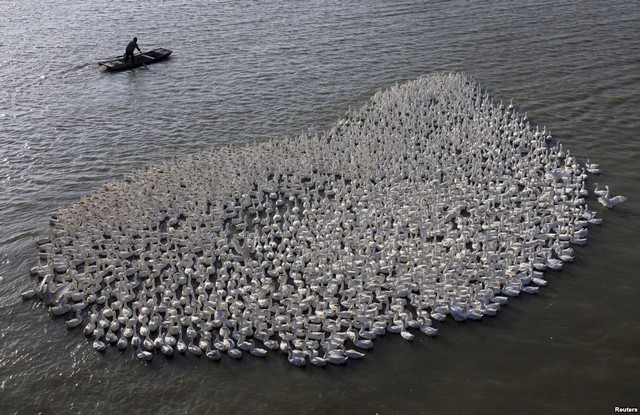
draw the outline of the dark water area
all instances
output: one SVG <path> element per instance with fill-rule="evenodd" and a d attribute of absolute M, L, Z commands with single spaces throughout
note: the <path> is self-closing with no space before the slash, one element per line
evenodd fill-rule
<path fill-rule="evenodd" d="M 404 1 L 215 2 L 146 0 L 134 4 L 103 1 L 79 4 L 68 0 L 41 3 L 29 0 L 1 2 L 0 13 L 0 234 L 0 414 L 118 413 L 455 414 L 463 413 L 576 414 L 615 413 L 615 407 L 640 407 L 640 333 L 638 329 L 640 174 L 640 8 L 628 1 L 444 2 Z M 519 295 L 495 317 L 476 321 L 436 323 L 440 333 L 434 338 L 418 335 L 412 343 L 390 334 L 375 340 L 375 347 L 362 361 L 349 361 L 345 367 L 296 368 L 281 353 L 271 353 L 264 359 L 221 360 L 217 362 L 185 356 L 158 357 L 148 364 L 115 349 L 97 354 L 80 329 L 66 330 L 63 318 L 51 318 L 42 303 L 21 301 L 20 294 L 34 283 L 28 273 L 39 257 L 35 239 L 48 233 L 51 212 L 136 169 L 196 153 L 223 144 L 240 144 L 328 129 L 351 108 L 361 107 L 380 89 L 438 71 L 463 72 L 474 77 L 495 98 L 526 112 L 532 125 L 544 126 L 579 160 L 599 163 L 603 173 L 589 178 L 590 191 L 597 181 L 629 199 L 611 211 L 604 208 L 590 195 L 588 204 L 605 220 L 601 226 L 589 226 L 588 244 L 575 247 L 575 262 L 544 274 L 549 283 L 538 295 Z M 100 73 L 96 61 L 121 53 L 132 36 L 137 36 L 142 51 L 162 46 L 174 51 L 169 61 L 122 73 Z"/>

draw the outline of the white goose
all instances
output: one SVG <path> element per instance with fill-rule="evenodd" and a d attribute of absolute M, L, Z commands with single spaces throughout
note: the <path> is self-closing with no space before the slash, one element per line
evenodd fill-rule
<path fill-rule="evenodd" d="M 609 188 L 610 187 L 606 186 L 606 192 L 598 198 L 598 202 L 599 202 L 605 207 L 611 209 L 617 205 L 626 201 L 628 197 L 622 195 L 611 197 L 610 194 Z"/>
<path fill-rule="evenodd" d="M 319 356 L 319 352 L 316 350 L 311 350 L 310 353 L 309 362 L 314 365 L 316 366 L 323 367 L 327 365 L 327 362 L 325 358 Z"/>
<path fill-rule="evenodd" d="M 149 351 L 145 350 L 144 350 L 139 347 L 136 353 L 136 357 L 141 360 L 144 361 L 149 361 L 153 359 L 154 355 L 155 354 Z"/>

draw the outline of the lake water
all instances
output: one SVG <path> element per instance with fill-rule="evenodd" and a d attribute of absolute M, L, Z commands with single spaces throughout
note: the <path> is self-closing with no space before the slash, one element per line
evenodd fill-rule
<path fill-rule="evenodd" d="M 3 0 L 0 7 L 0 414 L 120 413 L 139 414 L 248 413 L 457 414 L 462 413 L 579 414 L 614 413 L 615 407 L 640 407 L 640 332 L 638 323 L 640 204 L 640 8 L 633 1 L 545 1 L 515 2 L 421 1 L 202 1 L 148 0 L 136 2 Z M 328 129 L 350 109 L 362 106 L 379 89 L 437 71 L 464 72 L 479 81 L 496 99 L 510 101 L 535 124 L 543 125 L 579 159 L 600 163 L 603 175 L 591 178 L 628 197 L 628 202 L 606 211 L 590 196 L 590 206 L 604 218 L 604 225 L 590 227 L 588 245 L 576 248 L 576 261 L 559 272 L 546 272 L 550 284 L 536 296 L 519 296 L 494 318 L 462 323 L 445 321 L 437 338 L 419 336 L 410 344 L 397 335 L 379 338 L 364 360 L 349 362 L 346 367 L 294 368 L 279 352 L 262 359 L 209 361 L 205 358 L 155 358 L 150 365 L 112 349 L 99 355 L 79 330 L 67 331 L 63 319 L 52 319 L 41 302 L 22 302 L 19 294 L 33 284 L 28 271 L 38 261 L 36 238 L 47 234 L 50 213 L 137 168 L 203 151 L 219 144 L 234 144 Z M 131 37 L 137 36 L 142 50 L 163 47 L 174 50 L 169 61 L 115 75 L 98 71 L 97 60 L 121 54 Z"/>

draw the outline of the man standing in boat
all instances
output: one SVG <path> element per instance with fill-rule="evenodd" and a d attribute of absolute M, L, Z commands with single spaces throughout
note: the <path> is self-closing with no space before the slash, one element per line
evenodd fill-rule
<path fill-rule="evenodd" d="M 137 49 L 141 54 L 141 51 L 138 46 L 137 43 L 137 37 L 134 37 L 132 41 L 128 44 L 126 48 L 125 57 L 124 61 L 127 62 L 130 55 L 132 63 L 134 63 L 134 50 Z"/>

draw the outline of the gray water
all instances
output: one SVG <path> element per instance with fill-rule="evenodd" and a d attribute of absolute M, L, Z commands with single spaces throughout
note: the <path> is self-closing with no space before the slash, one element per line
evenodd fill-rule
<path fill-rule="evenodd" d="M 614 407 L 640 407 L 640 331 L 638 327 L 640 200 L 639 180 L 640 92 L 640 9 L 634 1 L 431 2 L 419 1 L 230 1 L 226 2 L 154 0 L 136 2 L 4 0 L 0 9 L 0 413 L 279 413 L 428 414 L 471 413 L 614 413 Z M 36 238 L 47 234 L 49 214 L 134 169 L 226 144 L 236 144 L 327 129 L 350 109 L 363 105 L 378 89 L 437 71 L 461 71 L 473 76 L 498 100 L 510 101 L 536 125 L 544 126 L 579 159 L 600 163 L 604 174 L 590 178 L 629 198 L 610 212 L 590 197 L 590 206 L 604 218 L 604 225 L 590 227 L 588 245 L 576 248 L 576 261 L 559 272 L 546 271 L 549 285 L 537 295 L 514 298 L 496 317 L 462 323 L 442 322 L 437 339 L 419 335 L 411 344 L 394 335 L 378 338 L 364 360 L 351 362 L 345 367 L 295 368 L 280 354 L 272 353 L 265 359 L 212 362 L 204 358 L 155 358 L 150 365 L 116 349 L 97 354 L 79 330 L 67 331 L 63 319 L 51 319 L 42 303 L 21 301 L 20 293 L 32 285 L 29 270 L 37 261 Z M 119 74 L 100 73 L 96 61 L 121 53 L 132 36 L 137 36 L 142 50 L 163 47 L 175 51 L 169 61 Z"/>

